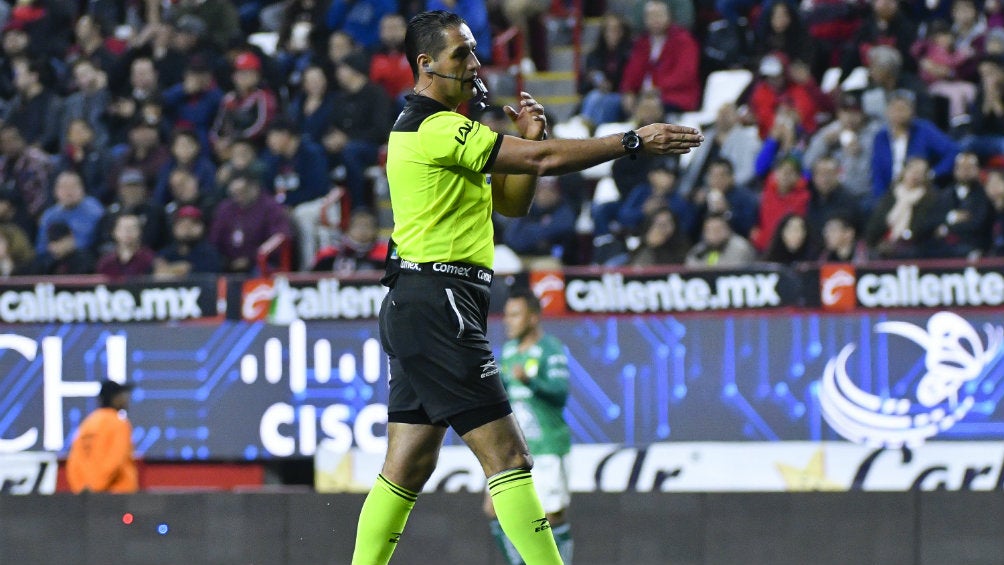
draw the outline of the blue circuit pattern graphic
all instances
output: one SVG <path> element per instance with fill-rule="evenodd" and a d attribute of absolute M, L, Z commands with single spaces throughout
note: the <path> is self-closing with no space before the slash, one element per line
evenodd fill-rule
<path fill-rule="evenodd" d="M 20 326 L 0 336 L 0 447 L 34 428 L 40 431 L 35 449 L 43 449 L 41 430 L 54 421 L 62 421 L 65 449 L 78 424 L 97 405 L 93 398 L 64 396 L 58 414 L 44 401 L 47 355 L 61 355 L 61 382 L 100 381 L 114 363 L 124 362 L 126 376 L 136 384 L 130 413 L 138 453 L 150 459 L 254 459 L 309 454 L 318 441 L 340 430 L 350 430 L 357 441 L 356 417 L 369 406 L 387 403 L 386 359 L 379 348 L 377 326 L 372 322 L 315 322 L 297 327 L 230 321 L 219 323 L 175 326 L 144 324 L 109 326 L 79 324 Z M 572 393 L 566 412 L 576 442 L 639 445 L 662 441 L 758 441 L 842 439 L 826 422 L 819 403 L 819 383 L 828 362 L 850 343 L 857 347 L 846 369 L 858 389 L 885 398 L 910 397 L 925 369 L 924 350 L 899 336 L 873 331 L 877 323 L 891 319 L 886 315 L 790 315 L 772 314 L 701 317 L 573 317 L 546 320 L 546 329 L 568 345 Z M 1004 439 L 1004 365 L 999 354 L 959 391 L 975 402 L 968 416 L 940 434 L 939 439 L 988 440 Z M 11 334 L 41 343 L 44 338 L 58 338 L 60 349 L 40 347 L 32 360 L 2 343 Z M 977 330 L 1000 319 L 996 312 L 965 314 L 965 320 Z M 286 439 L 296 451 L 277 455 L 262 438 L 269 435 Z M 125 360 L 108 359 L 111 335 L 126 339 Z M 504 339 L 500 322 L 493 319 L 490 339 L 499 350 Z M 362 432 L 380 438 L 386 433 L 382 422 L 367 422 Z M 893 317 L 922 327 L 929 315 L 910 313 Z"/>

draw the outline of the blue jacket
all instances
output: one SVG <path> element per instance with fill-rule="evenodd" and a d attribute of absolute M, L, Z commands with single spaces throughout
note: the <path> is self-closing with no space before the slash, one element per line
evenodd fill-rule
<path fill-rule="evenodd" d="M 290 160 L 266 150 L 264 160 L 263 187 L 276 196 L 278 201 L 285 206 L 292 207 L 324 196 L 330 190 L 330 177 L 328 173 L 326 157 L 320 146 L 306 137 L 302 137 L 296 153 Z"/>
<path fill-rule="evenodd" d="M 647 183 L 642 183 L 633 188 L 621 205 L 617 215 L 619 223 L 633 232 L 641 227 L 645 219 L 643 208 L 644 203 L 648 200 L 652 193 L 651 185 Z M 678 232 L 689 234 L 693 231 L 696 218 L 696 211 L 691 203 L 674 191 L 665 198 L 665 204 L 672 212 L 678 225 Z"/>
<path fill-rule="evenodd" d="M 906 157 L 922 157 L 926 159 L 937 177 L 946 177 L 952 174 L 955 158 L 959 151 L 959 145 L 950 137 L 939 129 L 931 122 L 921 118 L 915 118 L 911 124 L 906 153 Z M 893 180 L 893 161 L 889 127 L 884 127 L 876 133 L 872 157 L 872 194 L 876 199 L 886 193 Z"/>
<path fill-rule="evenodd" d="M 370 49 L 379 44 L 379 22 L 384 15 L 397 12 L 398 7 L 396 2 L 392 0 L 358 0 L 354 1 L 340 0 L 334 0 L 331 4 L 327 13 L 326 24 L 330 31 L 342 30 L 346 33 L 365 49 Z"/>

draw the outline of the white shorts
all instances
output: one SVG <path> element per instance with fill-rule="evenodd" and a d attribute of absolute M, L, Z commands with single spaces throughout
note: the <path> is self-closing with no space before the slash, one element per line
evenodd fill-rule
<path fill-rule="evenodd" d="M 538 496 L 546 513 L 554 513 L 567 508 L 570 502 L 570 493 L 568 484 L 567 463 L 567 455 L 561 456 L 550 454 L 533 456 L 534 464 L 531 473 Z"/>

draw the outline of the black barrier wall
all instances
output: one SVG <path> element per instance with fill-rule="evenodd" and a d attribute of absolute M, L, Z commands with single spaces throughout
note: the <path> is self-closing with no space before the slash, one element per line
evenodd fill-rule
<path fill-rule="evenodd" d="M 911 492 L 907 493 L 699 494 L 585 494 L 574 497 L 571 516 L 576 540 L 574 565 L 1000 565 L 1004 559 L 1004 493 Z M 348 565 L 362 496 L 304 493 L 219 493 L 0 497 L 0 562 L 4 565 Z M 396 565 L 462 564 L 467 565 L 503 565 L 480 512 L 481 494 L 422 494 L 392 563 Z"/>

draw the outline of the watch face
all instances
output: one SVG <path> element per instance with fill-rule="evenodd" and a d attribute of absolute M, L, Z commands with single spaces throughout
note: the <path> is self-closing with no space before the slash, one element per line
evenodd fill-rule
<path fill-rule="evenodd" d="M 623 135 L 622 141 L 622 145 L 629 151 L 633 151 L 639 149 L 641 142 L 640 136 L 639 136 L 634 132 L 628 132 Z"/>

